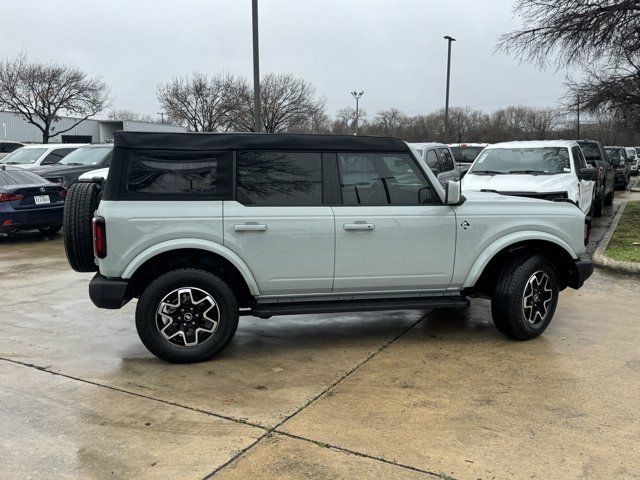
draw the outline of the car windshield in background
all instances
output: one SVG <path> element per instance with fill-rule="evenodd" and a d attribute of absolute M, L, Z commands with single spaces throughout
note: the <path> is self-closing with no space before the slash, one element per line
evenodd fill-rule
<path fill-rule="evenodd" d="M 112 145 L 104 147 L 82 147 L 75 150 L 64 157 L 58 164 L 70 166 L 77 165 L 96 165 L 110 155 L 113 149 Z"/>
<path fill-rule="evenodd" d="M 624 150 L 620 148 L 607 148 L 606 151 L 607 156 L 613 161 L 619 162 L 624 161 Z"/>
<path fill-rule="evenodd" d="M 478 174 L 557 174 L 570 172 L 569 150 L 565 147 L 544 147 L 540 148 L 496 148 L 484 150 L 478 157 L 469 173 Z"/>
<path fill-rule="evenodd" d="M 602 160 L 599 149 L 597 144 L 588 142 L 578 142 L 584 155 L 586 160 Z"/>
<path fill-rule="evenodd" d="M 5 157 L 0 163 L 11 165 L 17 165 L 32 164 L 48 149 L 44 148 L 20 148 Z"/>
<path fill-rule="evenodd" d="M 485 147 L 450 147 L 456 161 L 464 163 L 472 163 L 482 151 Z"/>

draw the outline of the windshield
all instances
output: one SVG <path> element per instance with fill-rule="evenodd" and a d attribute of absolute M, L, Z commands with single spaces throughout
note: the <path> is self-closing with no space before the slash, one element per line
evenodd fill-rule
<path fill-rule="evenodd" d="M 581 149 L 586 160 L 602 160 L 600 155 L 600 151 L 598 145 L 594 143 L 587 143 L 579 142 Z"/>
<path fill-rule="evenodd" d="M 110 155 L 113 147 L 110 146 L 106 147 L 82 147 L 75 150 L 64 157 L 59 163 L 59 165 L 66 165 L 70 166 L 75 165 L 96 165 Z"/>
<path fill-rule="evenodd" d="M 481 174 L 554 174 L 570 172 L 569 150 L 565 147 L 545 147 L 541 148 L 497 148 L 485 149 L 478 157 L 469 173 Z"/>
<path fill-rule="evenodd" d="M 606 148 L 606 153 L 610 160 L 614 161 L 615 162 L 624 162 L 624 150 L 620 148 Z"/>
<path fill-rule="evenodd" d="M 465 147 L 450 147 L 456 161 L 464 163 L 473 163 L 473 162 L 484 148 L 484 147 L 477 146 L 471 147 L 470 145 Z"/>
<path fill-rule="evenodd" d="M 33 164 L 46 152 L 47 148 L 21 148 L 16 150 L 2 159 L 1 163 L 6 164 L 16 165 L 21 164 Z"/>
<path fill-rule="evenodd" d="M 635 159 L 636 155 L 636 150 L 633 148 L 625 148 L 627 155 L 628 159 L 633 160 L 631 159 Z"/>

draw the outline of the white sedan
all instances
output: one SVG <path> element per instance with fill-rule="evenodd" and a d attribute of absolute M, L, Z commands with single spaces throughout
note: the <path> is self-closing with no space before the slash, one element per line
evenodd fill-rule
<path fill-rule="evenodd" d="M 577 142 L 573 141 L 524 141 L 503 143 L 487 146 L 477 158 L 462 181 L 462 190 L 497 192 L 505 195 L 524 196 L 556 201 L 570 201 L 578 206 L 587 216 L 591 210 L 594 196 L 595 170 L 587 163 Z"/>

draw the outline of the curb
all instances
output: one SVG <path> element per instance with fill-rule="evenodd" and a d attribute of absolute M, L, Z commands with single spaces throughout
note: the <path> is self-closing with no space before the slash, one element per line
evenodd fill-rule
<path fill-rule="evenodd" d="M 594 253 L 593 258 L 594 264 L 599 267 L 618 272 L 634 275 L 640 275 L 640 263 L 632 262 L 627 262 L 615 260 L 608 257 L 604 254 L 609 244 L 627 204 L 627 202 L 622 202 L 615 217 Z"/>

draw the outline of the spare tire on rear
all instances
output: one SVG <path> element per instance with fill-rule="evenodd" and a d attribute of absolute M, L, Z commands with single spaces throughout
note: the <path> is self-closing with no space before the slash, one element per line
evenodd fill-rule
<path fill-rule="evenodd" d="M 68 262 L 75 271 L 82 272 L 90 272 L 99 270 L 94 259 L 93 244 L 92 220 L 100 200 L 102 191 L 100 184 L 91 182 L 76 182 L 69 188 L 65 204 L 63 221 L 64 237 L 64 244 Z"/>

